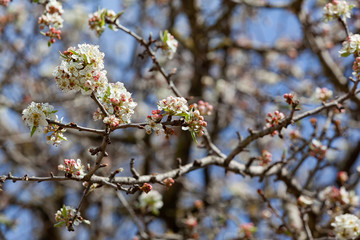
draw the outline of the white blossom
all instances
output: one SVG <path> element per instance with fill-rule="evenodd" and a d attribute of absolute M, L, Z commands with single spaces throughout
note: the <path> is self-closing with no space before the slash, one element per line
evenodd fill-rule
<path fill-rule="evenodd" d="M 324 17 L 326 21 L 329 21 L 335 18 L 343 16 L 346 18 L 350 18 L 351 16 L 351 9 L 354 7 L 351 5 L 347 5 L 349 4 L 345 1 L 347 0 L 333 0 L 333 1 L 327 4 L 326 5 L 323 9 L 324 11 Z"/>
<path fill-rule="evenodd" d="M 41 132 L 41 128 L 40 130 L 39 127 L 44 127 L 48 125 L 47 118 L 51 120 L 55 120 L 56 118 L 55 111 L 53 106 L 48 104 L 49 103 L 38 103 L 32 102 L 27 108 L 23 110 L 22 114 L 22 118 L 25 122 L 26 125 L 31 129 L 32 133 L 37 132 Z"/>
<path fill-rule="evenodd" d="M 360 49 L 360 36 L 359 34 L 355 34 L 347 37 L 347 38 L 342 44 L 342 48 L 339 52 L 340 55 L 344 57 L 346 57 L 350 55 L 350 54 L 357 53 Z"/>
<path fill-rule="evenodd" d="M 159 210 L 163 205 L 162 196 L 158 191 L 154 190 L 151 191 L 147 193 L 145 193 L 143 192 L 139 197 L 139 208 L 145 211 L 147 210 L 156 214 L 160 211 Z"/>
<path fill-rule="evenodd" d="M 345 214 L 335 217 L 335 221 L 330 225 L 333 227 L 336 234 L 337 239 L 353 239 L 357 238 L 360 234 L 360 222 L 359 218 L 354 215 L 350 214 Z"/>

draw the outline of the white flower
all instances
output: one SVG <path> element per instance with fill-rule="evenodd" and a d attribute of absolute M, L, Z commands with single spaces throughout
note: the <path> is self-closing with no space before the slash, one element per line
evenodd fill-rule
<path fill-rule="evenodd" d="M 139 208 L 143 209 L 144 211 L 147 210 L 155 214 L 156 214 L 160 211 L 159 210 L 163 205 L 162 196 L 158 191 L 154 190 L 151 191 L 146 194 L 144 191 L 139 197 Z"/>
<path fill-rule="evenodd" d="M 54 108 L 53 106 L 48 104 L 49 103 L 37 103 L 33 102 L 25 109 L 24 109 L 22 113 L 23 117 L 22 117 L 25 122 L 26 125 L 31 129 L 32 133 L 32 135 L 35 131 L 37 132 L 41 132 L 41 128 L 40 130 L 39 127 L 44 127 L 48 125 L 47 118 L 52 119 L 50 120 L 55 120 L 56 117 Z"/>
<path fill-rule="evenodd" d="M 65 92 L 75 92 L 81 90 L 82 94 L 87 95 L 91 94 L 94 91 L 100 91 L 100 89 L 107 87 L 108 81 L 106 75 L 107 71 L 103 70 L 104 66 L 104 53 L 99 51 L 99 46 L 97 46 L 86 44 L 79 44 L 78 49 L 74 48 L 70 48 L 61 55 L 62 59 L 61 64 L 52 72 L 58 87 Z"/>
<path fill-rule="evenodd" d="M 134 113 L 134 110 L 137 105 L 137 103 L 133 101 L 131 95 L 124 86 L 124 84 L 120 82 L 115 83 L 103 84 L 105 86 L 101 88 L 100 87 L 97 93 L 98 100 L 102 102 L 105 108 L 109 114 L 114 115 L 120 120 L 118 124 L 129 123 L 131 122 L 131 118 Z M 94 119 L 101 119 L 103 115 L 99 112 L 94 112 Z"/>
<path fill-rule="evenodd" d="M 188 107 L 186 99 L 182 97 L 175 97 L 169 96 L 168 98 L 160 100 L 157 104 L 159 110 L 163 110 L 167 112 L 170 115 L 179 115 L 187 112 L 188 111 Z"/>
<path fill-rule="evenodd" d="M 330 90 L 326 88 L 320 88 L 318 86 L 315 90 L 315 98 L 321 101 L 326 101 L 333 97 L 333 92 Z"/>
<path fill-rule="evenodd" d="M 330 225 L 335 228 L 334 229 L 334 230 L 338 239 L 353 239 L 357 238 L 360 234 L 360 222 L 359 218 L 354 215 L 350 214 L 344 214 L 336 217 L 335 216 L 335 221 Z"/>
<path fill-rule="evenodd" d="M 330 3 L 326 4 L 327 5 L 323 8 L 324 12 L 324 17 L 326 21 L 333 20 L 331 19 L 339 17 L 343 16 L 346 18 L 350 18 L 351 16 L 351 10 L 353 7 L 352 5 L 348 5 L 348 3 L 344 0 L 334 0 Z"/>
<path fill-rule="evenodd" d="M 353 53 L 357 53 L 360 49 L 360 36 L 359 34 L 355 34 L 347 37 L 347 38 L 342 44 L 342 48 L 339 52 L 340 55 L 344 57 L 346 57 Z"/>
<path fill-rule="evenodd" d="M 61 3 L 61 2 L 54 0 L 50 0 L 46 5 L 46 11 L 50 12 L 51 13 L 57 12 L 58 13 L 61 15 L 63 13 L 63 9 Z"/>
<path fill-rule="evenodd" d="M 158 135 L 162 132 L 164 131 L 163 127 L 161 123 L 157 123 L 150 117 L 152 116 L 145 118 L 145 122 L 149 125 L 145 125 L 145 129 L 148 134 L 151 134 L 152 130 L 154 130 L 156 134 L 157 135 Z"/>
<path fill-rule="evenodd" d="M 178 42 L 174 37 L 175 36 L 171 35 L 167 30 L 163 33 L 165 34 L 163 36 L 161 32 L 160 35 L 160 37 L 163 43 L 163 48 L 162 46 L 163 52 L 169 58 L 167 59 L 172 59 L 177 50 Z"/>

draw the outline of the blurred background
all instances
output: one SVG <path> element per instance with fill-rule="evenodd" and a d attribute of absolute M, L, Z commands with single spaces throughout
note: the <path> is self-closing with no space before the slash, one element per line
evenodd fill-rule
<path fill-rule="evenodd" d="M 331 99 L 347 93 L 352 84 L 347 78 L 351 76 L 353 58 L 340 58 L 338 52 L 346 34 L 341 24 L 335 21 L 327 23 L 323 21 L 323 7 L 328 1 L 304 0 L 283 1 L 247 0 L 186 0 L 62 1 L 64 23 L 61 38 L 48 48 L 47 38 L 41 35 L 37 19 L 44 11 L 43 5 L 21 0 L 12 0 L 7 7 L 0 7 L 0 175 L 11 173 L 16 176 L 49 176 L 50 172 L 61 175 L 56 168 L 66 158 L 80 158 L 85 164 L 95 162 L 87 149 L 101 145 L 101 136 L 69 130 L 64 134 L 69 140 L 56 147 L 46 144 L 45 136 L 31 136 L 21 117 L 21 112 L 32 101 L 53 104 L 65 123 L 73 122 L 82 126 L 103 129 L 102 121 L 93 121 L 92 114 L 98 106 L 87 96 L 63 93 L 56 86 L 52 73 L 55 67 L 60 64 L 59 53 L 72 46 L 83 43 L 98 45 L 105 54 L 105 69 L 110 82 L 123 82 L 137 104 L 132 122 L 143 122 L 155 107 L 157 101 L 172 95 L 164 78 L 156 71 L 149 71 L 152 67 L 151 58 L 138 56 L 145 51 L 132 37 L 123 32 L 106 29 L 100 38 L 88 28 L 88 15 L 99 9 L 106 8 L 119 12 L 124 11 L 119 22 L 147 40 L 151 33 L 154 39 L 159 39 L 159 32 L 167 29 L 180 43 L 173 60 L 169 60 L 157 50 L 157 57 L 166 72 L 177 71 L 171 79 L 191 104 L 203 100 L 215 106 L 212 115 L 206 117 L 209 133 L 214 143 L 227 155 L 236 146 L 239 134 L 246 137 L 249 129 L 260 130 L 264 128 L 267 114 L 279 110 L 287 116 L 291 109 L 282 96 L 291 92 L 300 102 L 301 113 L 322 105 L 315 88 L 326 88 L 334 93 Z M 237 175 L 216 166 L 209 166 L 192 172 L 175 180 L 175 184 L 168 190 L 159 184 L 152 187 L 162 194 L 163 205 L 158 215 L 139 208 L 139 193 L 126 196 L 146 230 L 153 233 L 156 239 L 291 239 L 282 229 L 280 219 L 270 212 L 256 191 L 262 189 L 273 205 L 285 218 L 288 223 L 296 228 L 300 221 L 295 217 L 297 197 L 277 175 L 264 178 Z M 62 228 L 54 228 L 54 214 L 63 204 L 76 207 L 84 189 L 80 182 L 7 182 L 3 183 L 0 195 L 0 239 L 133 239 L 137 234 L 137 228 L 113 189 L 102 187 L 91 193 L 84 202 L 81 215 L 92 222 L 91 226 L 79 225 L 74 233 Z M 272 153 L 272 162 L 287 161 L 285 167 L 304 189 L 318 193 L 327 186 L 341 186 L 336 177 L 338 171 L 345 171 L 350 177 L 348 189 L 358 191 L 357 167 L 360 153 L 359 116 L 360 99 L 354 97 L 345 103 L 343 112 L 324 111 L 314 116 L 318 121 L 315 128 L 307 118 L 282 131 L 282 138 L 267 136 L 252 143 L 233 160 L 246 164 L 252 157 L 260 157 L 264 149 Z M 129 163 L 131 158 L 135 158 L 136 169 L 142 174 L 161 173 L 176 168 L 178 157 L 185 164 L 206 156 L 208 152 L 193 141 L 189 132 L 174 127 L 175 135 L 167 139 L 162 135 L 147 135 L 145 130 L 129 129 L 115 131 L 111 136 L 111 143 L 107 149 L 109 156 L 103 160 L 110 165 L 96 173 L 105 177 L 118 168 L 125 168 L 118 176 L 130 176 Z M 321 204 L 312 213 L 310 226 L 313 236 L 318 238 L 329 234 L 331 216 Z M 326 156 L 322 161 L 311 155 L 309 145 L 314 138 L 327 147 Z M 357 33 L 360 27 L 359 12 L 355 7 L 348 23 L 351 32 Z M 253 223 L 257 230 L 250 238 L 244 229 L 247 223 Z M 256 160 L 253 165 L 261 164 Z"/>

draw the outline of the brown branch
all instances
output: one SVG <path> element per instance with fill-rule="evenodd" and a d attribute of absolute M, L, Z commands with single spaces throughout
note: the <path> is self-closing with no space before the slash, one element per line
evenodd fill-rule
<path fill-rule="evenodd" d="M 148 42 L 144 39 L 135 33 L 115 21 L 110 21 L 110 20 L 106 18 L 106 23 L 111 24 L 115 26 L 122 31 L 128 34 L 138 41 L 144 48 L 145 46 L 146 51 L 150 56 L 153 62 L 157 69 L 166 80 L 170 88 L 177 97 L 181 97 L 182 96 L 180 92 L 175 85 L 171 79 L 171 74 L 167 74 L 157 59 L 155 53 L 152 49 L 151 46 L 152 42 L 150 41 Z"/>
<path fill-rule="evenodd" d="M 74 123 L 70 123 L 66 124 L 61 123 L 48 119 L 47 118 L 47 122 L 50 124 L 54 124 L 57 125 L 62 128 L 67 129 L 75 129 L 79 131 L 89 132 L 101 135 L 105 135 L 106 134 L 105 130 L 102 130 L 90 128 L 79 126 L 78 125 Z"/>

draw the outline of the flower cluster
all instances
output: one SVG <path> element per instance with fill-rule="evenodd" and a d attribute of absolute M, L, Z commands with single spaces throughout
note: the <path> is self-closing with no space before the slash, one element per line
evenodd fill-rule
<path fill-rule="evenodd" d="M 344 214 L 335 217 L 335 221 L 331 223 L 331 226 L 334 227 L 334 230 L 336 234 L 336 238 L 339 239 L 354 239 L 360 236 L 360 219 L 354 215 L 350 214 Z"/>
<path fill-rule="evenodd" d="M 276 111 L 272 114 L 273 113 L 269 113 L 267 114 L 266 123 L 266 127 L 268 128 L 273 127 L 277 125 L 283 120 L 285 119 L 285 115 L 282 112 Z M 271 135 L 273 136 L 277 134 L 277 133 L 276 129 Z"/>
<path fill-rule="evenodd" d="M 349 4 L 345 1 L 347 0 L 331 0 L 333 1 L 329 3 L 323 8 L 324 10 L 324 17 L 326 21 L 329 21 L 333 19 L 334 18 L 338 18 L 342 16 L 343 16 L 346 18 L 350 18 L 351 16 L 351 9 L 355 6 L 351 5 L 347 5 Z"/>
<path fill-rule="evenodd" d="M 114 126 L 125 123 L 130 123 L 132 115 L 134 114 L 134 110 L 137 105 L 138 104 L 132 100 L 131 93 L 128 92 L 123 83 L 119 82 L 115 82 L 117 83 L 112 83 L 106 84 L 106 87 L 101 89 L 97 93 L 99 101 L 102 103 L 106 111 L 110 114 L 115 116 L 117 119 L 116 121 L 113 116 L 111 119 L 103 120 L 110 123 Z M 94 120 L 101 119 L 105 117 L 98 108 L 93 115 Z"/>
<path fill-rule="evenodd" d="M 360 73 L 360 57 L 356 57 L 356 58 L 353 64 L 353 71 L 354 69 L 353 75 L 357 77 L 359 77 Z"/>
<path fill-rule="evenodd" d="M 45 10 L 42 16 L 40 16 L 38 20 L 38 24 L 40 25 L 40 29 L 44 29 L 46 25 L 50 29 L 45 33 L 41 33 L 44 35 L 50 38 L 49 42 L 48 43 L 49 46 L 55 42 L 55 38 L 60 39 L 61 39 L 61 32 L 60 28 L 64 27 L 63 26 L 63 17 L 62 19 L 63 9 L 60 1 L 54 0 L 49 0 L 45 6 Z"/>
<path fill-rule="evenodd" d="M 139 203 L 138 207 L 144 212 L 151 212 L 156 215 L 159 214 L 159 210 L 163 205 L 162 196 L 158 191 L 154 190 L 153 190 L 147 194 L 143 192 L 139 197 Z"/>
<path fill-rule="evenodd" d="M 261 166 L 265 166 L 269 164 L 272 160 L 272 155 L 269 151 L 265 150 L 264 151 L 263 149 L 262 154 L 259 159 L 260 160 L 260 164 Z"/>
<path fill-rule="evenodd" d="M 170 34 L 166 29 L 163 35 L 161 31 L 160 34 L 160 38 L 162 42 L 162 46 L 161 47 L 163 51 L 164 55 L 165 55 L 171 60 L 176 52 L 178 44 L 178 42 L 174 37 L 174 36 Z"/>
<path fill-rule="evenodd" d="M 205 102 L 201 100 L 199 100 L 197 104 L 193 104 L 195 108 L 197 108 L 202 116 L 209 116 L 211 115 L 213 110 L 213 106 L 207 102 Z"/>
<path fill-rule="evenodd" d="M 105 9 L 101 9 L 89 15 L 89 18 L 88 23 L 90 27 L 90 29 L 95 30 L 97 35 L 100 36 L 104 32 L 106 24 L 106 19 L 113 22 L 113 21 L 117 21 L 119 17 L 122 13 L 117 14 L 112 10 Z M 108 25 L 111 30 L 115 31 L 119 30 L 112 24 Z"/>
<path fill-rule="evenodd" d="M 185 119 L 187 126 L 181 128 L 184 130 L 189 130 L 192 134 L 192 135 L 196 134 L 199 137 L 203 135 L 204 134 L 204 130 L 203 128 L 207 126 L 207 122 L 203 120 L 205 119 L 195 107 L 191 106 L 189 113 L 189 114 L 185 116 Z"/>
<path fill-rule="evenodd" d="M 283 95 L 284 98 L 286 102 L 290 105 L 292 105 L 294 102 L 293 97 L 295 96 L 291 93 L 287 93 Z"/>
<path fill-rule="evenodd" d="M 120 119 L 118 118 L 114 115 L 110 115 L 110 116 L 104 118 L 103 121 L 105 124 L 109 125 L 111 129 L 116 129 L 120 124 Z M 96 113 L 99 113 L 99 110 L 97 110 Z M 99 114 L 96 115 L 100 116 Z"/>
<path fill-rule="evenodd" d="M 324 158 L 327 150 L 327 146 L 324 145 L 319 141 L 315 139 L 313 139 L 311 143 L 309 149 L 310 147 L 310 155 L 315 157 L 319 159 L 320 160 Z"/>
<path fill-rule="evenodd" d="M 37 132 L 41 133 L 41 129 L 38 128 L 40 127 L 44 127 L 48 126 L 47 118 L 51 120 L 55 120 L 56 118 L 55 112 L 56 113 L 57 112 L 52 105 L 50 105 L 47 103 L 38 103 L 32 102 L 27 108 L 23 110 L 22 115 L 22 119 L 24 120 L 26 125 L 31 129 L 31 136 L 36 132 Z"/>
<path fill-rule="evenodd" d="M 65 224 L 68 227 L 72 225 L 72 224 L 76 226 L 80 224 L 81 223 L 90 224 L 90 221 L 85 219 L 81 217 L 79 211 L 75 216 L 76 210 L 73 208 L 69 206 L 65 206 L 65 204 L 61 209 L 56 212 L 55 216 L 55 220 L 57 223 L 53 226 L 58 227 L 59 227 Z"/>
<path fill-rule="evenodd" d="M 60 141 L 67 141 L 67 138 L 62 134 L 67 130 L 60 127 L 56 124 L 49 124 L 48 126 L 44 127 L 43 132 L 46 134 L 51 133 L 51 134 L 47 136 L 47 143 L 50 144 L 57 146 L 62 142 Z M 55 121 L 61 123 L 62 121 L 62 119 L 61 118 L 59 122 L 57 114 L 56 117 Z"/>
<path fill-rule="evenodd" d="M 321 88 L 317 87 L 314 94 L 316 99 L 324 102 L 332 98 L 333 94 L 334 93 L 330 90 L 326 88 Z"/>
<path fill-rule="evenodd" d="M 62 164 L 58 165 L 58 169 L 59 171 L 63 171 L 67 174 L 65 175 L 71 177 L 72 175 L 81 176 L 85 175 L 84 170 L 84 164 L 83 166 L 80 159 L 77 159 L 76 161 L 73 159 L 64 159 L 64 163 L 65 165 Z"/>
<path fill-rule="evenodd" d="M 343 205 L 358 206 L 359 201 L 359 197 L 356 195 L 354 191 L 347 191 L 344 186 L 339 189 L 333 186 L 328 186 L 319 193 L 319 199 L 325 202 L 326 205 L 330 208 L 334 205 Z"/>
<path fill-rule="evenodd" d="M 159 122 L 162 120 L 163 116 L 161 113 L 161 110 L 153 110 L 152 113 L 152 115 L 148 115 L 145 121 L 147 125 L 145 127 L 146 132 L 150 135 L 153 129 L 158 136 L 162 131 L 164 131 L 162 124 Z"/>
<path fill-rule="evenodd" d="M 151 115 L 147 116 L 145 128 L 147 133 L 150 134 L 153 129 L 157 135 L 163 131 L 164 131 L 167 136 L 174 133 L 173 129 L 164 127 L 161 123 L 161 120 L 167 115 L 169 116 L 168 121 L 173 116 L 179 116 L 185 118 L 185 123 L 182 128 L 184 130 L 189 130 L 195 142 L 196 142 L 196 136 L 202 136 L 204 133 L 204 129 L 207 125 L 207 123 L 197 107 L 199 107 L 206 113 L 210 113 L 212 109 L 211 105 L 202 101 L 199 101 L 199 105 L 197 104 L 191 105 L 189 109 L 186 99 L 182 97 L 176 97 L 170 96 L 157 102 L 158 110 L 153 110 Z"/>
<path fill-rule="evenodd" d="M 157 104 L 159 110 L 163 110 L 164 111 L 170 115 L 174 115 L 174 116 L 178 115 L 182 115 L 187 113 L 188 111 L 188 107 L 186 99 L 182 97 L 176 97 L 170 96 L 165 99 L 160 100 Z"/>
<path fill-rule="evenodd" d="M 342 57 L 346 57 L 352 54 L 358 55 L 358 53 L 360 49 L 360 36 L 359 34 L 355 34 L 347 37 L 346 39 L 342 44 L 342 48 L 339 52 L 339 53 Z"/>
<path fill-rule="evenodd" d="M 81 90 L 82 94 L 91 94 L 92 91 L 95 91 L 99 88 L 104 88 L 107 84 L 106 70 L 102 70 L 104 67 L 104 53 L 100 52 L 97 46 L 86 44 L 79 44 L 77 49 L 75 48 L 70 48 L 61 54 L 62 61 L 60 65 L 56 67 L 53 72 L 57 85 L 62 91 L 67 92 L 77 91 Z"/>

